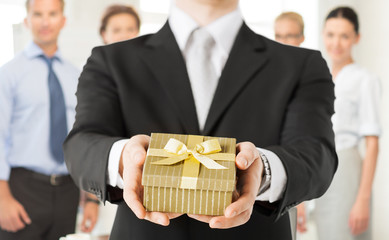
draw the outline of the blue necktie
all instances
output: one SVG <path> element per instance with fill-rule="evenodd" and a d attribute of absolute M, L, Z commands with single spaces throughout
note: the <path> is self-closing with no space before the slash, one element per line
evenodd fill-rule
<path fill-rule="evenodd" d="M 66 108 L 65 101 L 61 85 L 56 75 L 53 70 L 52 63 L 55 58 L 48 58 L 42 54 L 42 57 L 48 65 L 49 72 L 48 77 L 48 81 L 50 100 L 50 149 L 53 156 L 55 160 L 59 163 L 64 163 L 64 157 L 62 147 L 62 145 L 67 135 L 67 129 Z"/>

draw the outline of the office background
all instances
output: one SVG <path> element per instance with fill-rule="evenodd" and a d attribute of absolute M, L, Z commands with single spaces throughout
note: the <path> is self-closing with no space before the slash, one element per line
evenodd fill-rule
<path fill-rule="evenodd" d="M 380 143 L 380 154 L 377 167 L 377 171 L 374 185 L 373 234 L 375 240 L 389 239 L 389 230 L 386 219 L 389 215 L 389 184 L 389 138 L 388 134 L 389 128 L 389 80 L 389 28 L 387 24 L 389 20 L 389 0 L 276 0 L 271 1 L 261 0 L 241 0 L 241 9 L 244 17 L 249 26 L 255 31 L 270 38 L 273 38 L 273 20 L 282 11 L 297 11 L 303 16 L 306 26 L 305 36 L 306 40 L 302 47 L 324 50 L 321 38 L 321 31 L 324 18 L 330 9 L 336 6 L 345 5 L 353 7 L 359 13 L 361 28 L 361 41 L 355 49 L 355 60 L 361 65 L 378 75 L 381 79 L 383 95 L 381 109 L 382 115 L 383 134 Z M 121 3 L 133 5 L 139 11 L 142 22 L 141 34 L 145 34 L 155 32 L 165 23 L 169 9 L 170 0 L 66 0 L 65 14 L 67 18 L 67 23 L 60 37 L 60 44 L 63 55 L 81 69 L 93 47 L 102 44 L 98 31 L 101 16 L 106 6 L 115 3 Z M 23 25 L 22 21 L 25 15 L 24 0 L 0 0 L 0 65 L 11 59 L 13 55 L 21 50 L 30 39 L 30 35 Z"/>

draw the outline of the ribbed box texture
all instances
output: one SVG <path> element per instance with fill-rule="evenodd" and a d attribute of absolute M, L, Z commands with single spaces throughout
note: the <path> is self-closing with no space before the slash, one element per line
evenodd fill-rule
<path fill-rule="evenodd" d="M 151 156 L 148 154 L 144 165 L 142 181 L 144 188 L 144 196 L 143 203 L 147 211 L 152 211 L 182 213 L 210 215 L 223 215 L 225 208 L 232 202 L 232 192 L 234 191 L 236 182 L 236 172 L 235 161 L 214 160 L 228 169 L 208 169 L 199 163 L 199 171 L 197 180 L 194 189 L 181 188 L 181 184 L 184 164 L 186 160 L 180 162 L 172 165 L 155 165 L 150 163 L 166 158 L 167 157 Z M 187 145 L 189 135 L 166 134 L 158 133 L 152 133 L 149 148 L 156 149 L 163 149 L 170 138 L 174 138 Z M 232 138 L 203 137 L 203 141 L 217 138 L 221 147 L 221 153 L 229 153 L 235 155 L 236 147 L 236 140 Z M 193 136 L 198 138 L 200 136 Z"/>

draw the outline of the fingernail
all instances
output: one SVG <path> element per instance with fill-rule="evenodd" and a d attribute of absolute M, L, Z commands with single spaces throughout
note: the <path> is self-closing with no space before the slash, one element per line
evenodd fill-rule
<path fill-rule="evenodd" d="M 163 219 L 162 218 L 158 218 L 157 221 L 158 223 L 162 225 L 166 225 Z"/>
<path fill-rule="evenodd" d="M 213 223 L 212 226 L 214 228 L 220 228 L 221 227 L 221 223 L 217 221 Z"/>
<path fill-rule="evenodd" d="M 246 166 L 247 168 L 248 161 L 246 159 L 242 159 L 241 162 L 245 168 Z"/>
<path fill-rule="evenodd" d="M 237 212 L 235 211 L 233 211 L 233 212 L 229 214 L 230 219 L 231 218 L 236 216 Z"/>

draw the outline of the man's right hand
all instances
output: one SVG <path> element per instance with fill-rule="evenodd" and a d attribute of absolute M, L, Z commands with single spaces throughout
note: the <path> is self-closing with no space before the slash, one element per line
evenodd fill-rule
<path fill-rule="evenodd" d="M 150 137 L 146 135 L 135 135 L 126 144 L 123 150 L 119 166 L 119 173 L 123 179 L 124 182 L 123 197 L 125 201 L 130 208 L 139 219 L 145 219 L 151 222 L 165 226 L 169 225 L 170 220 L 183 214 L 155 212 L 147 212 L 142 203 L 143 201 L 143 187 L 141 183 L 144 163 L 145 162 L 146 154 L 150 139 Z"/>
<path fill-rule="evenodd" d="M 12 232 L 16 232 L 24 228 L 25 228 L 26 224 L 31 224 L 31 220 L 28 215 L 24 208 L 12 195 L 9 189 L 8 181 L 0 180 L 0 225 L 1 229 L 7 231 Z"/>

